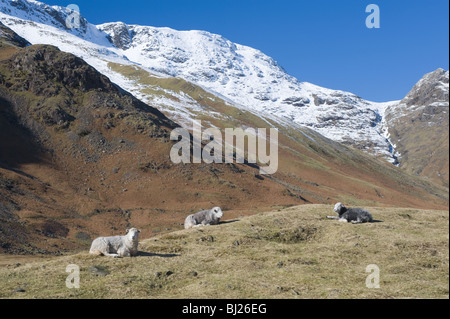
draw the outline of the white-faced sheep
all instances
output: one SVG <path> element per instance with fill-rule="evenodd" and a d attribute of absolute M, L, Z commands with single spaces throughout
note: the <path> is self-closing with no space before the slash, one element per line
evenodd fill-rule
<path fill-rule="evenodd" d="M 337 203 L 334 208 L 334 211 L 340 216 L 326 216 L 330 219 L 335 219 L 344 222 L 350 222 L 354 224 L 370 222 L 374 221 L 373 220 L 372 215 L 368 211 L 361 208 L 347 208 L 341 203 Z"/>
<path fill-rule="evenodd" d="M 138 252 L 138 244 L 140 229 L 132 228 L 127 230 L 126 235 L 124 236 L 100 237 L 95 239 L 92 243 L 90 250 L 90 254 L 101 255 L 112 257 L 128 257 L 137 256 Z"/>
<path fill-rule="evenodd" d="M 215 207 L 210 210 L 204 210 L 194 214 L 188 216 L 186 217 L 184 225 L 185 229 L 190 229 L 188 228 L 210 225 L 217 225 L 222 217 L 223 213 L 220 207 Z"/>

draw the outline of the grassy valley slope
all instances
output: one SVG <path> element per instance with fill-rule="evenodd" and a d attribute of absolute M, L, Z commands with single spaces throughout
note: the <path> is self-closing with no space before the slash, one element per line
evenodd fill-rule
<path fill-rule="evenodd" d="M 448 267 L 449 257 L 448 234 L 449 220 L 448 211 L 440 211 L 393 208 L 369 208 L 377 223 L 355 225 L 328 220 L 324 217 L 332 211 L 332 205 L 303 205 L 231 220 L 216 226 L 178 231 L 141 241 L 139 257 L 118 259 L 92 256 L 85 252 L 22 265 L 12 264 L 0 269 L 0 298 L 7 298 L 201 298 L 211 299 L 220 298 L 390 298 L 449 298 Z M 74 263 L 80 267 L 80 289 L 66 289 L 66 266 Z M 377 265 L 380 271 L 380 289 L 370 289 L 366 287 L 367 265 Z"/>

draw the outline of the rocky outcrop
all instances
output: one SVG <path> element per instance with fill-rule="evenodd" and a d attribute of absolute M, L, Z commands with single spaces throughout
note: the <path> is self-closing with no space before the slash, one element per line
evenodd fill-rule
<path fill-rule="evenodd" d="M 439 69 L 426 75 L 418 82 L 401 102 L 386 108 L 385 120 L 390 140 L 399 154 L 400 167 L 415 174 L 427 177 L 437 182 L 448 186 L 449 180 L 449 71 Z"/>
<path fill-rule="evenodd" d="M 106 25 L 104 29 L 104 31 L 108 33 L 110 37 L 111 42 L 118 48 L 124 50 L 126 50 L 130 48 L 132 42 L 132 38 L 133 32 L 129 30 L 127 25 L 121 22 L 119 22 L 115 24 Z"/>
<path fill-rule="evenodd" d="M 418 106 L 441 105 L 444 107 L 449 105 L 449 72 L 441 68 L 425 75 L 412 89 L 400 103 L 406 105 L 407 107 Z"/>
<path fill-rule="evenodd" d="M 0 42 L 5 42 L 8 44 L 19 47 L 24 47 L 30 45 L 30 43 L 26 40 L 18 35 L 10 29 L 7 27 L 0 21 Z"/>

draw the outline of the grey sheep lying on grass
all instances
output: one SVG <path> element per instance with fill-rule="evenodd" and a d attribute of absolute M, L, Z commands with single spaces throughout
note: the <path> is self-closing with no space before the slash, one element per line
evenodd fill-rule
<path fill-rule="evenodd" d="M 220 207 L 215 207 L 210 210 L 204 210 L 194 214 L 188 216 L 186 217 L 184 225 L 185 229 L 202 226 L 211 225 L 216 225 L 220 222 L 220 218 L 222 218 L 223 214 L 223 213 Z"/>
<path fill-rule="evenodd" d="M 338 220 L 342 222 L 350 222 L 354 224 L 365 223 L 373 221 L 372 215 L 368 211 L 361 208 L 347 208 L 341 203 L 337 203 L 334 208 L 334 210 L 339 216 L 327 216 L 327 218 L 332 219 Z"/>
<path fill-rule="evenodd" d="M 137 256 L 138 252 L 138 244 L 140 229 L 132 228 L 127 230 L 125 236 L 100 237 L 95 239 L 92 243 L 90 250 L 90 254 L 101 255 L 112 257 L 128 257 Z"/>

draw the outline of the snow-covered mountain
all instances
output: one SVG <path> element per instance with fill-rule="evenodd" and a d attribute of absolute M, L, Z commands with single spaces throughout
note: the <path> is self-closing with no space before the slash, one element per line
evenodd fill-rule
<path fill-rule="evenodd" d="M 111 64 L 135 66 L 152 76 L 163 79 L 177 77 L 199 86 L 229 104 L 281 123 L 307 126 L 333 140 L 347 144 L 395 162 L 395 150 L 389 141 L 384 124 L 384 113 L 386 108 L 399 102 L 376 103 L 365 100 L 351 93 L 323 88 L 307 82 L 302 82 L 291 76 L 273 59 L 258 50 L 231 42 L 221 36 L 202 31 L 178 31 L 168 28 L 160 28 L 125 24 L 120 22 L 103 24 L 98 26 L 92 25 L 81 16 L 79 28 L 71 28 L 66 25 L 66 20 L 73 12 L 66 8 L 51 6 L 32 0 L 0 0 L 0 21 L 33 44 L 50 44 L 81 57 L 114 82 L 143 100 L 152 104 L 182 124 L 194 119 L 202 109 L 202 105 L 182 92 L 171 92 L 170 99 L 164 94 L 157 97 L 148 92 L 162 91 L 167 92 L 171 88 L 161 87 L 155 88 L 156 84 L 144 84 L 111 68 Z"/>
<path fill-rule="evenodd" d="M 109 34 L 115 46 L 132 61 L 136 62 L 155 72 L 183 78 L 224 96 L 236 103 L 261 114 L 273 114 L 293 122 L 310 127 L 331 139 L 350 144 L 360 144 L 362 149 L 372 143 L 376 152 L 385 152 L 389 144 L 380 132 L 382 114 L 387 104 L 369 102 L 351 93 L 323 88 L 306 82 L 302 82 L 291 76 L 274 60 L 256 49 L 233 43 L 219 35 L 201 31 L 177 31 L 172 29 L 130 25 L 119 23 L 100 24 L 99 28 Z"/>

